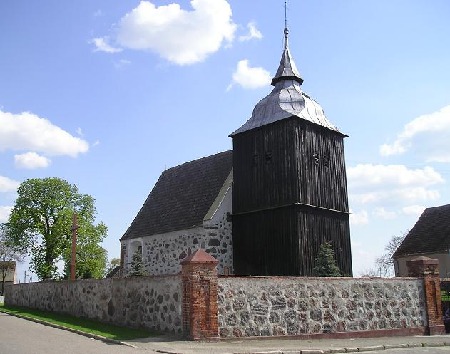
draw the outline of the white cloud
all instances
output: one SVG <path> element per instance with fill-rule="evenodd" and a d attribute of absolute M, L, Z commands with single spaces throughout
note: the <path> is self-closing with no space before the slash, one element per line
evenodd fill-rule
<path fill-rule="evenodd" d="M 402 210 L 403 214 L 417 216 L 417 217 L 421 215 L 425 209 L 425 207 L 420 205 L 410 205 L 402 208 Z"/>
<path fill-rule="evenodd" d="M 181 65 L 191 64 L 205 60 L 207 56 L 219 50 L 224 42 L 232 43 L 237 25 L 231 19 L 232 11 L 230 6 L 226 0 L 191 0 L 192 11 L 182 10 L 179 4 L 174 3 L 157 7 L 150 1 L 141 1 L 137 7 L 123 17 L 118 24 L 117 43 L 123 47 L 138 50 L 152 50 L 171 62 Z"/>
<path fill-rule="evenodd" d="M 440 174 L 431 167 L 426 167 L 422 169 L 409 169 L 405 166 L 401 165 L 378 165 L 364 164 L 358 165 L 347 170 L 349 190 L 349 198 L 352 203 L 367 205 L 371 204 L 375 206 L 384 206 L 388 204 L 392 206 L 404 203 L 410 205 L 417 202 L 433 201 L 438 199 L 440 195 L 438 191 L 429 187 L 444 183 L 444 180 Z"/>
<path fill-rule="evenodd" d="M 415 153 L 424 157 L 427 162 L 450 162 L 450 155 L 447 153 L 450 148 L 450 139 L 448 139 L 450 132 L 450 105 L 436 112 L 430 114 L 419 116 L 404 126 L 403 130 L 397 136 L 395 141 L 391 144 L 385 144 L 380 147 L 380 154 L 386 156 L 402 154 L 413 149 Z"/>
<path fill-rule="evenodd" d="M 120 69 L 125 67 L 126 66 L 131 64 L 131 61 L 125 59 L 121 59 L 119 60 L 114 62 L 114 64 L 115 68 Z"/>
<path fill-rule="evenodd" d="M 124 49 L 120 48 L 117 48 L 112 46 L 107 42 L 109 41 L 108 37 L 96 37 L 98 38 L 93 38 L 90 42 L 92 45 L 93 43 L 95 47 L 94 51 L 97 51 L 109 53 L 117 53 L 122 51 Z"/>
<path fill-rule="evenodd" d="M 375 216 L 382 219 L 387 220 L 395 219 L 397 217 L 397 213 L 395 212 L 386 210 L 384 207 L 379 207 L 374 209 L 373 214 Z"/>
<path fill-rule="evenodd" d="M 54 125 L 49 121 L 34 114 L 27 112 L 16 114 L 0 111 L 0 151 L 11 150 L 16 150 L 34 151 L 50 155 L 65 155 L 75 157 L 79 154 L 87 152 L 89 148 L 89 144 L 85 141 L 77 137 L 73 136 L 59 127 Z"/>
<path fill-rule="evenodd" d="M 15 192 L 19 186 L 21 184 L 20 183 L 11 179 L 7 177 L 0 176 L 0 192 Z"/>
<path fill-rule="evenodd" d="M 12 207 L 6 206 L 0 206 L 0 223 L 4 223 L 7 222 L 12 209 Z"/>
<path fill-rule="evenodd" d="M 430 190 L 423 187 L 409 188 L 402 188 L 388 187 L 384 190 L 363 192 L 364 193 L 352 193 L 349 198 L 354 202 L 362 204 L 378 204 L 389 203 L 392 205 L 397 205 L 402 203 L 406 203 L 422 201 L 433 201 L 439 199 L 440 193 L 436 190 Z"/>
<path fill-rule="evenodd" d="M 37 153 L 33 152 L 28 152 L 23 154 L 17 155 L 14 156 L 15 164 L 16 167 L 21 168 L 30 169 L 45 168 L 49 166 L 51 162 L 47 157 L 38 155 Z"/>
<path fill-rule="evenodd" d="M 431 167 L 426 167 L 422 169 L 409 169 L 403 165 L 382 165 L 360 164 L 347 170 L 347 174 L 350 182 L 353 188 L 372 186 L 384 186 L 388 185 L 407 186 L 412 186 L 423 185 L 427 186 L 439 183 L 443 183 L 444 181 L 441 175 Z"/>
<path fill-rule="evenodd" d="M 369 223 L 369 219 L 367 211 L 364 210 L 360 212 L 356 212 L 350 211 L 350 224 L 353 225 L 364 225 Z"/>
<path fill-rule="evenodd" d="M 256 28 L 256 24 L 253 22 L 251 22 L 247 24 L 248 32 L 248 34 L 240 36 L 239 39 L 239 41 L 248 41 L 252 39 L 262 39 L 263 37 L 262 33 Z"/>
<path fill-rule="evenodd" d="M 250 67 L 248 60 L 242 60 L 238 62 L 236 70 L 232 76 L 232 83 L 228 86 L 227 90 L 230 90 L 234 84 L 239 85 L 246 89 L 254 89 L 258 88 L 263 87 L 270 84 L 271 80 L 271 76 L 269 72 L 263 68 L 259 67 Z"/>

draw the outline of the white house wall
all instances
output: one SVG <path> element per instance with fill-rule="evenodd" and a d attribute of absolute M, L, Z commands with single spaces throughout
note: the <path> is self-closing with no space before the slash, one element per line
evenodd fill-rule
<path fill-rule="evenodd" d="M 407 277 L 408 275 L 407 261 L 411 260 L 420 256 L 424 256 L 428 257 L 432 259 L 437 259 L 439 262 L 439 268 L 440 278 L 450 278 L 450 255 L 447 253 L 434 253 L 432 254 L 420 254 L 408 256 L 400 257 L 394 262 L 395 271 L 396 277 Z"/>

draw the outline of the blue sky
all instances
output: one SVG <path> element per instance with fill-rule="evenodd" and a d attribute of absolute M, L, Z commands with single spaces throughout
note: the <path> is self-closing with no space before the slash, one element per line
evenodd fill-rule
<path fill-rule="evenodd" d="M 104 0 L 76 1 L 43 1 L 3 0 L 0 4 L 0 222 L 6 221 L 19 183 L 28 178 L 55 177 L 64 178 L 95 198 L 99 217 L 110 229 L 104 245 L 111 259 L 120 255 L 119 240 L 135 216 L 162 171 L 166 168 L 232 148 L 229 134 L 247 121 L 257 102 L 271 91 L 270 78 L 276 72 L 283 46 L 284 0 L 165 0 L 112 2 Z M 321 104 L 329 120 L 349 136 L 345 141 L 350 207 L 354 274 L 358 275 L 371 267 L 390 238 L 411 228 L 424 208 L 450 203 L 450 155 L 450 3 L 445 0 L 380 0 L 374 1 L 340 0 L 334 1 L 290 0 L 288 6 L 289 44 L 296 64 L 304 80 L 303 89 Z M 22 265 L 18 274 L 20 278 L 27 265 Z"/>

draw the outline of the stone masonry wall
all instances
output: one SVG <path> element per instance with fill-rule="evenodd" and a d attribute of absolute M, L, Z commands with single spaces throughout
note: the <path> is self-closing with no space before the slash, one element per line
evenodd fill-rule
<path fill-rule="evenodd" d="M 198 228 L 143 238 L 143 259 L 147 272 L 151 275 L 178 274 L 181 270 L 180 261 L 199 248 L 205 249 L 211 255 L 219 261 L 218 268 L 218 272 L 222 274 L 225 266 L 231 269 L 232 263 L 231 232 L 227 232 L 223 229 L 201 229 Z"/>
<path fill-rule="evenodd" d="M 181 268 L 180 261 L 198 249 L 202 248 L 209 254 L 219 261 L 217 269 L 219 274 L 223 274 L 226 267 L 231 274 L 233 268 L 232 235 L 232 226 L 227 214 L 231 209 L 231 193 L 225 199 L 211 220 L 205 221 L 202 227 L 195 228 L 177 231 L 130 240 L 126 240 L 122 241 L 122 247 L 129 250 L 133 249 L 126 246 L 130 243 L 138 241 L 142 243 L 143 261 L 148 275 L 158 275 L 177 274 L 181 272 Z M 125 267 L 129 268 L 132 256 L 128 250 L 128 254 L 125 258 Z"/>
<path fill-rule="evenodd" d="M 134 248 L 129 246 L 134 243 L 139 243 L 142 247 L 142 257 L 147 275 L 158 275 L 177 274 L 181 272 L 181 267 L 180 262 L 186 257 L 200 248 L 205 250 L 209 254 L 219 261 L 217 268 L 218 274 L 224 274 L 226 268 L 231 274 L 233 270 L 232 229 L 232 224 L 229 215 L 232 209 L 231 189 L 230 189 L 209 218 L 203 222 L 202 226 L 189 229 L 171 232 L 122 241 L 122 248 L 126 249 L 124 256 L 125 270 L 129 269 Z"/>
<path fill-rule="evenodd" d="M 424 292 L 422 279 L 401 278 L 389 279 L 323 278 L 263 277 L 231 278 L 219 278 L 218 302 L 219 312 L 219 328 L 221 337 L 234 337 L 292 335 L 361 331 L 371 330 L 417 328 L 427 326 Z"/>
<path fill-rule="evenodd" d="M 79 280 L 74 282 L 66 281 L 19 284 L 7 287 L 5 299 L 7 305 L 20 306 L 34 308 L 61 313 L 65 313 L 80 317 L 90 318 L 98 321 L 131 327 L 139 327 L 178 334 L 182 334 L 182 291 L 181 276 L 113 278 L 98 280 Z"/>

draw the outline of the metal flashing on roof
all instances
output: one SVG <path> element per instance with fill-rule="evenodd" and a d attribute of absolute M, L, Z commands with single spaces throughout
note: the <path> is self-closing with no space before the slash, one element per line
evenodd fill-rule
<path fill-rule="evenodd" d="M 294 61 L 291 56 L 288 44 L 288 34 L 289 32 L 287 28 L 284 29 L 285 41 L 284 50 L 281 58 L 279 66 L 275 75 L 271 83 L 274 87 L 278 81 L 289 79 L 297 81 L 301 85 L 303 81 L 297 68 Z"/>
<path fill-rule="evenodd" d="M 234 136 L 234 135 L 279 121 L 294 116 L 339 133 L 341 132 L 327 119 L 321 106 L 301 90 L 300 84 L 297 80 L 289 79 L 284 79 L 277 82 L 272 92 L 258 103 L 253 110 L 252 116 L 247 122 L 229 136 Z"/>
<path fill-rule="evenodd" d="M 274 88 L 271 93 L 260 101 L 255 107 L 249 120 L 237 130 L 230 134 L 231 137 L 237 134 L 276 122 L 285 119 L 290 118 L 294 116 L 304 120 L 344 135 L 327 119 L 321 106 L 302 91 L 301 87 L 303 80 L 301 77 L 289 50 L 288 41 L 288 31 L 285 27 L 285 45 L 277 72 L 271 81 Z"/>

